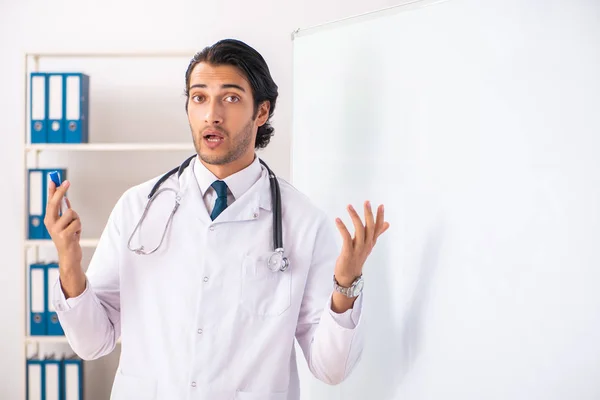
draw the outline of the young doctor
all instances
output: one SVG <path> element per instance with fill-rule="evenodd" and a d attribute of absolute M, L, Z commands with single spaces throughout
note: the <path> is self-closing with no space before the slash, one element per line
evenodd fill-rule
<path fill-rule="evenodd" d="M 60 216 L 60 204 L 69 186 L 68 180 L 58 188 L 50 187 L 45 224 L 59 253 L 60 278 L 54 286 L 53 301 L 66 336 L 74 351 L 83 359 L 95 359 L 112 352 L 119 337 L 123 341 L 120 362 L 112 390 L 112 399 L 298 400 L 300 396 L 294 339 L 299 343 L 312 375 L 329 384 L 338 384 L 348 376 L 359 361 L 363 346 L 363 329 L 361 324 L 363 267 L 379 236 L 389 228 L 381 205 L 375 215 L 368 201 L 364 205 L 364 222 L 352 206 L 347 207 L 354 226 L 354 237 L 340 219 L 336 220 L 338 234 L 327 216 L 288 183 L 273 176 L 254 151 L 266 147 L 274 131 L 269 122 L 275 108 L 278 89 L 261 54 L 241 41 L 223 40 L 195 55 L 186 71 L 186 109 L 197 154 L 162 180 L 158 177 L 126 191 L 113 209 L 86 274 L 81 267 L 82 252 L 79 242 L 82 223 L 71 207 Z M 339 233 L 342 239 L 341 251 L 335 242 Z"/>

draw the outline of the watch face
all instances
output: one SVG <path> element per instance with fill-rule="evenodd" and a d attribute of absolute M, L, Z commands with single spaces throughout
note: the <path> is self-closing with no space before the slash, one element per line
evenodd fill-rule
<path fill-rule="evenodd" d="M 362 279 L 360 279 L 355 286 L 353 291 L 355 296 L 361 293 L 363 289 L 364 284 L 364 280 Z"/>

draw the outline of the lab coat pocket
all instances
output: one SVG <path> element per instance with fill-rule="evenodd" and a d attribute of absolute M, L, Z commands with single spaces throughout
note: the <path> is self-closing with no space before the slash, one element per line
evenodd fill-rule
<path fill-rule="evenodd" d="M 111 396 L 111 400 L 127 400 L 131 399 L 144 400 L 152 400 L 156 399 L 156 380 L 149 378 L 145 378 L 123 374 L 120 368 L 115 377 Z"/>
<path fill-rule="evenodd" d="M 238 400 L 287 400 L 288 396 L 288 392 L 269 393 L 265 393 L 245 392 L 237 391 L 235 399 Z"/>
<path fill-rule="evenodd" d="M 291 300 L 291 267 L 283 272 L 279 271 L 275 272 L 271 271 L 267 266 L 268 257 L 272 254 L 271 253 L 259 256 L 246 256 L 243 261 L 242 268 L 242 286 L 240 300 L 241 306 L 254 315 L 266 317 L 282 315 L 290 306 Z"/>

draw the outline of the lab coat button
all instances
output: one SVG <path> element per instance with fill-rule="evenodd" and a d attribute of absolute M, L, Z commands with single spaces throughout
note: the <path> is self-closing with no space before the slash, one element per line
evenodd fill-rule
<path fill-rule="evenodd" d="M 197 333 L 198 331 L 198 334 L 202 334 L 203 332 L 203 330 L 202 329 L 198 329 Z"/>
<path fill-rule="evenodd" d="M 208 277 L 204 277 L 204 282 L 208 282 L 209 278 Z"/>
<path fill-rule="evenodd" d="M 209 231 L 214 231 L 215 229 L 215 228 L 212 224 L 209 229 L 211 230 Z"/>
<path fill-rule="evenodd" d="M 258 218 L 258 213 L 254 213 L 253 216 L 254 219 Z"/>
<path fill-rule="evenodd" d="M 192 387 L 196 387 L 196 382 L 192 382 L 191 385 Z"/>

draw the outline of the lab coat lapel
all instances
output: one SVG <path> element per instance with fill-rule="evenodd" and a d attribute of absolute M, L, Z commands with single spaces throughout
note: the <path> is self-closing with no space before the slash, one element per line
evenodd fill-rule
<path fill-rule="evenodd" d="M 212 221 L 204 203 L 198 183 L 193 173 L 194 165 L 196 159 L 194 158 L 180 176 L 180 187 L 182 188 L 181 207 L 185 210 L 184 214 L 189 216 L 191 214 L 197 219 L 208 225 L 212 223 Z"/>
<path fill-rule="evenodd" d="M 241 196 L 230 205 L 215 219 L 214 223 L 244 221 L 254 220 L 258 219 L 262 210 L 270 211 L 272 208 L 270 190 L 269 180 L 267 171 L 263 168 L 261 176 L 257 182 L 253 185 Z"/>

